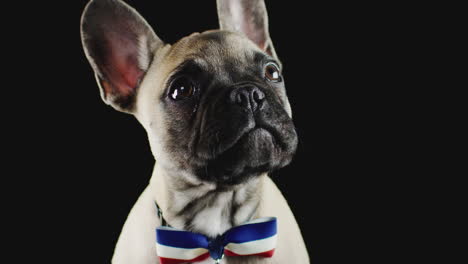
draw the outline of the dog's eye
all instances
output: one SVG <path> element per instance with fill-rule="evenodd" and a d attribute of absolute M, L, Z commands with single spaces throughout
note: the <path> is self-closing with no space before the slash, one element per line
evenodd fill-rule
<path fill-rule="evenodd" d="M 172 82 L 171 87 L 169 93 L 170 98 L 174 100 L 181 100 L 186 99 L 192 96 L 195 92 L 195 85 L 193 81 L 186 77 L 180 77 Z"/>
<path fill-rule="evenodd" d="M 281 81 L 281 77 L 280 72 L 277 66 L 273 63 L 270 63 L 266 65 L 265 70 L 265 78 L 270 81 L 275 82 L 279 82 Z"/>

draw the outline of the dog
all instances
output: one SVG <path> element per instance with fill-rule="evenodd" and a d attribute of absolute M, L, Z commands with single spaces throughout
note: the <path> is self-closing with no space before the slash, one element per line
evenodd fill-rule
<path fill-rule="evenodd" d="M 225 256 L 216 260 L 219 264 L 249 263 L 304 264 L 309 263 L 309 257 L 298 225 L 284 197 L 267 174 L 287 165 L 293 158 L 298 142 L 282 73 L 282 67 L 269 36 L 267 11 L 263 0 L 216 0 L 220 29 L 191 34 L 171 45 L 163 42 L 137 11 L 121 0 L 92 0 L 86 6 L 81 19 L 81 36 L 85 54 L 94 71 L 103 101 L 117 110 L 134 115 L 147 132 L 151 149 L 156 161 L 151 181 L 130 212 L 118 240 L 112 260 L 113 264 L 144 264 L 165 263 L 156 248 L 155 229 L 164 225 L 202 235 L 211 241 L 232 228 L 262 217 L 277 217 L 276 245 L 272 256 Z M 207 258 L 195 263 L 213 263 L 213 258 Z"/>

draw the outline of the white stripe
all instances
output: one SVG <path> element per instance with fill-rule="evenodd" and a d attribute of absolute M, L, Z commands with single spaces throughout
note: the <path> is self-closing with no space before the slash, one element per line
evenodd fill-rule
<path fill-rule="evenodd" d="M 258 218 L 244 223 L 241 225 L 253 224 L 257 223 L 261 223 L 275 220 L 277 218 L 275 217 L 265 217 L 261 218 Z"/>
<path fill-rule="evenodd" d="M 241 243 L 229 243 L 225 248 L 237 254 L 242 255 L 247 255 L 265 252 L 274 249 L 276 245 L 277 239 L 277 235 L 275 235 L 268 238 L 249 242 Z"/>
<path fill-rule="evenodd" d="M 166 258 L 169 258 L 185 260 L 190 260 L 195 258 L 207 252 L 208 252 L 208 250 L 203 248 L 197 248 L 191 249 L 172 247 L 163 245 L 156 243 L 156 249 L 158 256 Z"/>

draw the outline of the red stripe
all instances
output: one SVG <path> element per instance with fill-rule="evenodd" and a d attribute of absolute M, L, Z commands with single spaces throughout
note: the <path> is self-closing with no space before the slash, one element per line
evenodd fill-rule
<path fill-rule="evenodd" d="M 201 261 L 206 259 L 210 256 L 209 252 L 207 252 L 193 259 L 189 260 L 174 259 L 170 258 L 159 257 L 160 263 L 161 264 L 177 264 L 181 263 L 194 262 Z"/>
<path fill-rule="evenodd" d="M 226 256 L 257 256 L 268 257 L 272 257 L 275 249 L 273 249 L 269 251 L 258 253 L 246 255 L 240 255 L 233 252 L 227 249 L 225 249 L 224 252 Z"/>

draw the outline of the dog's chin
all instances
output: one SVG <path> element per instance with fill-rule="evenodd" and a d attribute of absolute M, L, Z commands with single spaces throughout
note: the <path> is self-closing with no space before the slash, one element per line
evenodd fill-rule
<path fill-rule="evenodd" d="M 230 148 L 216 156 L 214 159 L 208 161 L 205 167 L 197 169 L 196 175 L 203 180 L 208 181 L 227 186 L 239 184 L 247 181 L 253 177 L 278 169 L 288 164 L 291 160 L 296 146 L 292 146 L 293 152 L 289 146 L 289 151 L 285 151 L 285 147 L 288 143 L 282 142 L 281 137 L 273 131 L 262 128 L 255 128 L 241 136 L 237 142 Z M 292 142 L 293 145 L 298 142 Z"/>

